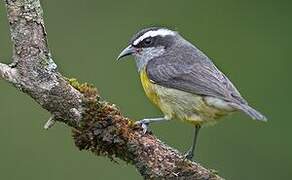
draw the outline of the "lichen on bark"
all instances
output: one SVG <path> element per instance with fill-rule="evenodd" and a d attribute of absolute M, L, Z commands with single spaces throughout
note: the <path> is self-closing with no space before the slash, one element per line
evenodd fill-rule
<path fill-rule="evenodd" d="M 47 40 L 42 14 L 42 9 L 39 0 L 5 0 L 13 47 L 12 66 L 5 65 L 0 63 L 0 77 L 15 85 L 17 88 L 31 97 L 52 115 L 56 121 L 66 123 L 72 130 L 72 135 L 76 146 L 81 150 L 87 150 L 92 152 L 97 155 L 107 156 L 112 160 L 119 158 L 135 166 L 142 176 L 147 179 L 223 179 L 215 173 L 194 162 L 185 159 L 183 155 L 176 150 L 168 146 L 162 142 L 151 133 L 144 134 L 143 129 L 121 113 L 117 106 L 101 99 L 97 90 L 94 86 L 87 83 L 80 84 L 76 79 L 67 79 L 60 74 L 49 50 Z"/>

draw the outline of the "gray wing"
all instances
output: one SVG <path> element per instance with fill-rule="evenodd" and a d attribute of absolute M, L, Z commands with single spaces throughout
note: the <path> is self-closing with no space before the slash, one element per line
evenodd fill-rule
<path fill-rule="evenodd" d="M 151 81 L 162 86 L 176 89 L 185 91 L 191 93 L 219 98 L 224 100 L 230 102 L 241 104 L 247 104 L 245 100 L 241 96 L 239 92 L 226 76 L 216 68 L 216 67 L 206 55 L 196 48 L 192 46 L 186 46 L 182 48 L 174 48 L 173 53 L 169 53 L 165 55 L 155 58 L 149 61 L 146 67 L 146 71 L 148 76 Z M 184 52 L 178 52 L 178 49 L 182 49 Z"/>

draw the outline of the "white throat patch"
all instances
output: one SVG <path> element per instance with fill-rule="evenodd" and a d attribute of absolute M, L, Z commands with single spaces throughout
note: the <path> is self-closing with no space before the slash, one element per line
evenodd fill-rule
<path fill-rule="evenodd" d="M 145 39 L 151 37 L 160 36 L 164 37 L 165 36 L 170 35 L 174 36 L 175 34 L 176 33 L 172 31 L 167 29 L 159 29 L 157 30 L 152 30 L 147 32 L 141 36 L 133 42 L 133 45 L 137 45 L 138 44 Z"/>

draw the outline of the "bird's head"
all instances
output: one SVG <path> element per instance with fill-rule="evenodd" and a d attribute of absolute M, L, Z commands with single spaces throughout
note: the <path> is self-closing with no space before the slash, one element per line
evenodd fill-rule
<path fill-rule="evenodd" d="M 165 53 L 166 53 L 168 49 L 174 45 L 175 43 L 176 38 L 179 37 L 178 33 L 174 31 L 165 28 L 151 27 L 152 28 L 147 28 L 140 31 L 133 36 L 130 41 L 128 45 L 120 54 L 117 59 L 119 60 L 127 56 L 132 55 L 135 57 L 138 69 L 140 70 L 142 68 L 146 65 L 148 61 L 156 57 L 161 56 Z"/>

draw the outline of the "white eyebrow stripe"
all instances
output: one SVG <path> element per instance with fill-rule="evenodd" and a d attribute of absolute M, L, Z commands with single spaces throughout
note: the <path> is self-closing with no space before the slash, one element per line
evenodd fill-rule
<path fill-rule="evenodd" d="M 167 29 L 160 29 L 156 30 L 152 30 L 147 32 L 141 36 L 133 42 L 133 45 L 137 45 L 140 42 L 149 37 L 153 37 L 158 36 L 158 35 L 163 37 L 169 35 L 170 35 L 174 36 L 175 34 L 176 33 L 172 31 Z"/>

